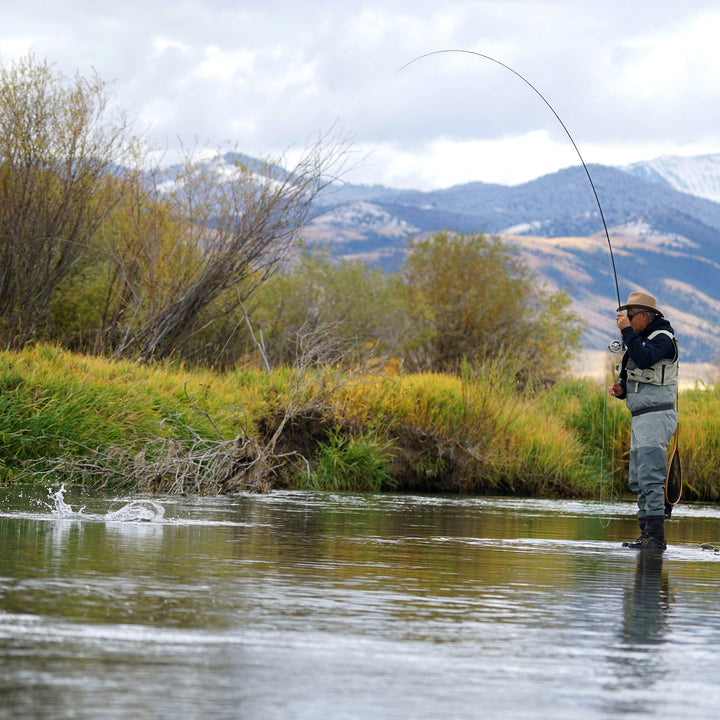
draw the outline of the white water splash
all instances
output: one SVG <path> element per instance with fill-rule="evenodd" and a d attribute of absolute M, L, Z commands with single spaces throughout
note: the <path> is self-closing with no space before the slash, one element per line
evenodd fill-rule
<path fill-rule="evenodd" d="M 126 522 L 158 522 L 162 520 L 164 516 L 164 507 L 158 503 L 151 500 L 140 500 L 131 502 L 116 511 L 108 512 L 105 516 L 105 521 Z"/>
<path fill-rule="evenodd" d="M 42 504 L 50 509 L 54 517 L 60 519 L 75 518 L 73 519 L 102 520 L 113 522 L 125 522 L 129 523 L 146 522 L 160 522 L 164 517 L 165 511 L 163 506 L 153 500 L 139 500 L 131 501 L 118 510 L 107 512 L 104 516 L 90 515 L 83 514 L 85 506 L 76 511 L 65 501 L 66 486 L 63 483 L 57 491 L 48 490 L 48 502 Z"/>
<path fill-rule="evenodd" d="M 64 497 L 66 489 L 64 483 L 63 483 L 57 491 L 53 493 L 51 489 L 48 492 L 48 497 L 51 503 L 50 508 L 53 514 L 59 518 L 64 518 L 75 517 L 82 514 L 84 507 L 80 508 L 77 512 L 73 511 L 72 507 L 66 503 Z"/>

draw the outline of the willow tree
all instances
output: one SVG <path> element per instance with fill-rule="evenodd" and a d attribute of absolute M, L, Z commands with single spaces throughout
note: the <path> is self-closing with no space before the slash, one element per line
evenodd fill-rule
<path fill-rule="evenodd" d="M 181 355 L 189 342 L 209 326 L 228 316 L 241 317 L 244 303 L 286 256 L 313 211 L 315 198 L 339 175 L 347 156 L 347 146 L 343 141 L 323 136 L 306 148 L 292 170 L 285 170 L 279 162 L 254 160 L 248 163 L 239 153 L 201 153 L 189 150 L 182 165 L 156 177 L 148 194 L 138 196 L 130 216 L 144 219 L 134 227 L 126 223 L 122 250 L 114 255 L 115 275 L 123 281 L 122 331 L 114 343 L 114 355 L 146 361 Z M 157 222 L 156 208 L 163 206 L 162 217 L 172 221 Z M 168 243 L 168 231 L 174 235 Z"/>
<path fill-rule="evenodd" d="M 413 343 L 405 349 L 408 364 L 426 370 L 457 371 L 465 358 L 473 363 L 502 362 L 525 381 L 552 380 L 561 375 L 568 360 L 581 344 L 581 319 L 569 310 L 570 300 L 565 292 L 547 290 L 525 263 L 519 251 L 497 238 L 478 234 L 459 234 L 439 233 L 411 245 L 402 272 L 404 289 L 417 329 Z"/>
<path fill-rule="evenodd" d="M 0 332 L 7 346 L 23 345 L 48 320 L 50 304 L 55 291 L 69 274 L 99 226 L 122 194 L 123 181 L 115 171 L 137 147 L 126 120 L 113 112 L 105 83 L 96 76 L 68 78 L 47 63 L 30 56 L 12 64 L 0 66 Z"/>

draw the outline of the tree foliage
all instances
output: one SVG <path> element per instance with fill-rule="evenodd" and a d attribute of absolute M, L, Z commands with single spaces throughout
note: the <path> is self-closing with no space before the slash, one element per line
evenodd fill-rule
<path fill-rule="evenodd" d="M 407 360 L 414 367 L 425 370 L 458 371 L 464 358 L 475 364 L 503 360 L 524 380 L 553 380 L 561 374 L 568 359 L 581 343 L 581 320 L 569 310 L 570 300 L 564 291 L 551 292 L 542 286 L 515 249 L 498 239 L 479 234 L 460 234 L 439 233 L 429 238 L 417 241 L 410 249 L 402 273 L 404 288 L 416 327 L 414 346 L 408 348 Z"/>
<path fill-rule="evenodd" d="M 259 291 L 251 313 L 252 320 L 262 337 L 268 360 L 273 364 L 293 364 L 299 351 L 298 340 L 304 333 L 321 326 L 333 327 L 335 334 L 344 339 L 347 360 L 364 356 L 372 348 L 379 357 L 389 358 L 400 355 L 409 332 L 407 311 L 403 294 L 399 292 L 397 276 L 374 269 L 359 260 L 339 261 L 326 251 L 304 248 L 294 261 L 266 282 Z"/>
<path fill-rule="evenodd" d="M 53 294 L 70 273 L 96 231 L 122 194 L 124 183 L 111 169 L 126 159 L 135 146 L 123 117 L 110 118 L 106 85 L 96 76 L 88 79 L 78 75 L 71 80 L 31 56 L 12 65 L 0 67 L 0 268 L 0 315 L 3 335 L 9 345 L 17 345 L 32 337 L 36 329 L 47 322 Z"/>
<path fill-rule="evenodd" d="M 207 328 L 227 317 L 237 317 L 244 302 L 285 257 L 312 211 L 317 195 L 342 172 L 348 145 L 341 139 L 323 135 L 310 144 L 290 172 L 273 160 L 245 162 L 240 154 L 189 148 L 179 166 L 163 169 L 147 167 L 148 150 L 130 135 L 128 123 L 111 115 L 105 83 L 96 76 L 67 78 L 33 57 L 0 68 L 0 330 L 7 345 L 20 346 L 32 339 L 58 339 L 76 349 L 147 361 L 197 353 L 192 339 L 203 339 Z"/>
<path fill-rule="evenodd" d="M 128 307 L 120 308 L 126 318 L 124 335 L 113 349 L 116 356 L 131 356 L 144 360 L 164 358 L 177 353 L 187 341 L 206 326 L 229 314 L 237 315 L 245 302 L 286 256 L 311 213 L 314 201 L 345 159 L 345 146 L 340 142 L 326 148 L 324 137 L 309 147 L 290 173 L 277 163 L 268 161 L 248 167 L 238 154 L 214 155 L 208 159 L 189 153 L 160 197 L 155 197 L 149 207 L 168 206 L 160 214 L 160 224 L 156 215 L 147 215 L 148 203 L 140 200 L 129 216 L 136 219 L 144 208 L 143 229 L 139 226 L 123 236 L 134 244 L 115 257 L 117 275 L 125 281 L 122 295 L 128 299 Z M 166 238 L 169 229 L 174 239 L 169 247 Z M 158 253 L 162 253 L 165 263 L 157 263 Z"/>
<path fill-rule="evenodd" d="M 343 337 L 348 361 L 372 346 L 382 364 L 392 359 L 409 370 L 458 372 L 465 360 L 476 366 L 501 363 L 523 382 L 552 381 L 561 375 L 568 360 L 581 343 L 581 320 L 569 310 L 570 300 L 564 291 L 552 292 L 543 287 L 513 247 L 483 235 L 456 235 L 441 233 L 415 242 L 408 250 L 406 261 L 398 273 L 383 273 L 357 261 L 337 262 L 327 252 L 306 251 L 292 264 L 263 284 L 251 313 L 257 332 L 255 341 L 261 340 L 270 365 L 294 363 L 297 338 L 316 326 L 332 326 L 336 335 Z M 253 340 L 246 335 L 242 338 L 247 344 Z"/>

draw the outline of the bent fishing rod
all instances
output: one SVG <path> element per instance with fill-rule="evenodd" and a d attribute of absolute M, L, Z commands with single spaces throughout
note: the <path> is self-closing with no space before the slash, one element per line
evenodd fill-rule
<path fill-rule="evenodd" d="M 593 193 L 599 211 L 609 250 L 618 305 L 618 309 L 621 304 L 614 254 L 606 221 L 596 188 L 588 168 L 576 143 L 567 127 L 551 104 L 539 90 L 530 81 L 517 71 L 508 65 L 488 55 L 474 51 L 462 49 L 445 49 L 426 53 L 415 58 L 398 69 L 398 73 L 414 63 L 421 60 L 435 55 L 455 53 L 475 56 L 492 62 L 509 71 L 531 88 L 550 110 L 561 126 L 574 148 L 583 167 Z"/>

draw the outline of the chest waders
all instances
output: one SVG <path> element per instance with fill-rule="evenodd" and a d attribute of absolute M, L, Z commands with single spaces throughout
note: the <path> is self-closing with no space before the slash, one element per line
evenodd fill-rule
<path fill-rule="evenodd" d="M 665 486 L 668 473 L 667 448 L 677 428 L 677 411 L 676 407 L 678 366 L 677 343 L 671 332 L 661 329 L 648 336 L 649 340 L 661 333 L 671 337 L 675 345 L 675 356 L 671 359 L 664 359 L 649 368 L 640 370 L 630 358 L 623 358 L 626 383 L 626 404 L 632 415 L 629 476 L 630 490 L 636 494 L 638 507 L 638 523 L 642 534 L 632 543 L 623 543 L 627 547 L 643 549 L 662 549 L 666 548 L 664 526 L 666 504 Z"/>

